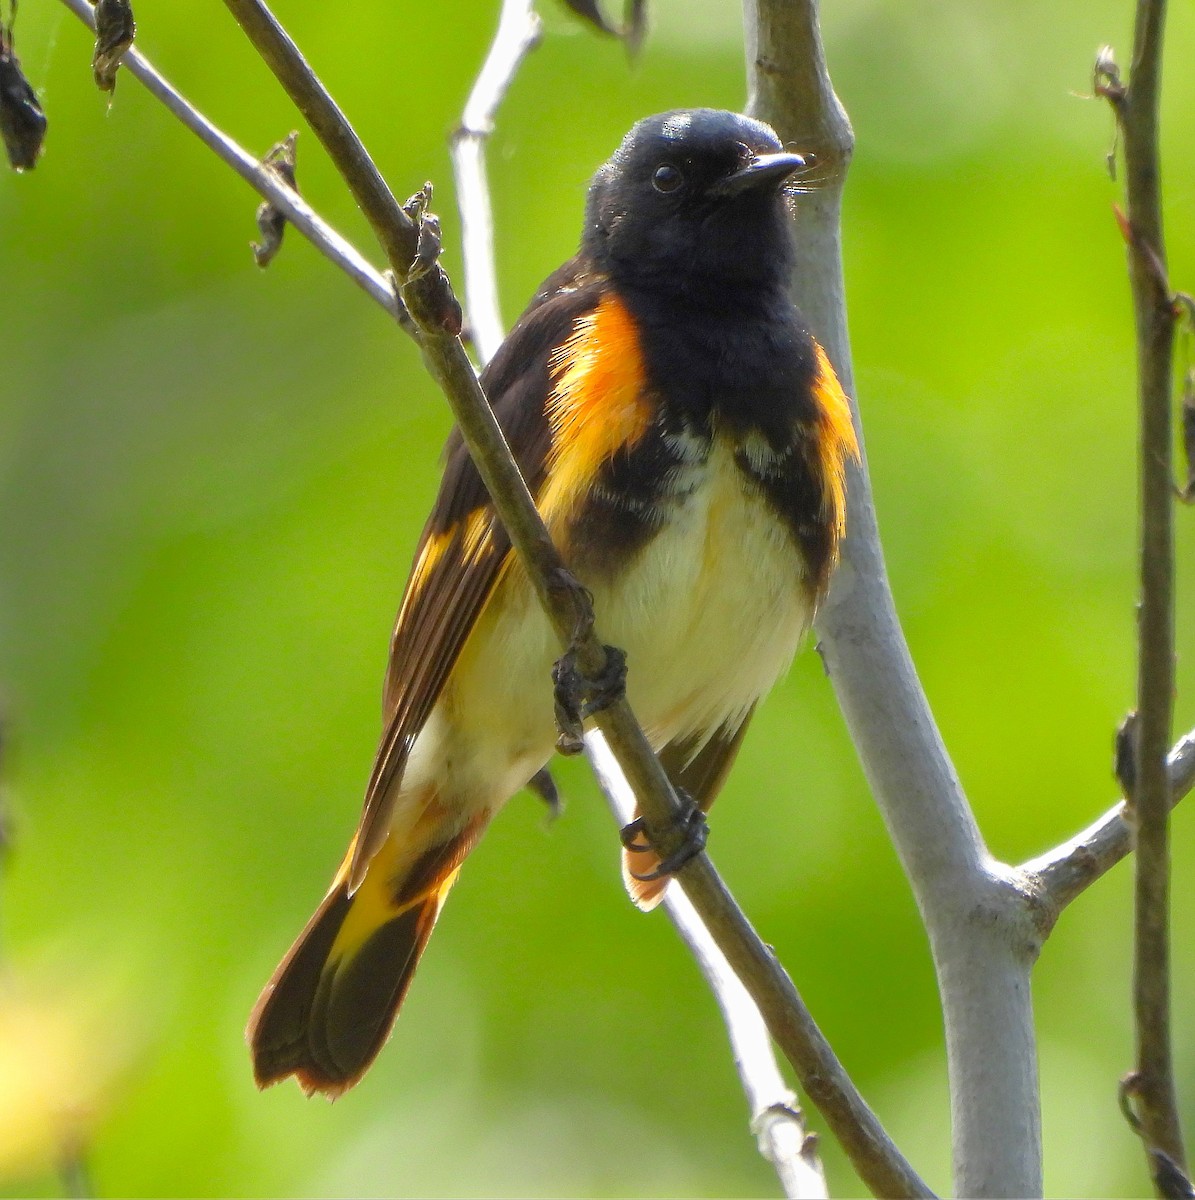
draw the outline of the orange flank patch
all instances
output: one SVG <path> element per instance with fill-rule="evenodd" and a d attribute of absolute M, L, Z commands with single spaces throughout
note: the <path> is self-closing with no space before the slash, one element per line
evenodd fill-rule
<path fill-rule="evenodd" d="M 845 468 L 847 457 L 858 462 L 860 454 L 849 402 L 839 382 L 833 367 L 820 344 L 815 343 L 817 362 L 817 373 L 813 382 L 813 390 L 820 412 L 820 435 L 817 440 L 819 465 L 828 488 L 827 496 L 834 521 L 836 536 L 841 537 L 845 531 Z"/>
<path fill-rule="evenodd" d="M 608 293 L 593 311 L 578 319 L 574 331 L 551 362 L 555 383 L 547 408 L 553 438 L 547 465 L 547 477 L 539 507 L 550 528 L 571 513 L 603 463 L 620 450 L 634 445 L 648 430 L 653 409 L 644 396 L 645 372 L 638 336 L 631 314 L 616 296 Z"/>

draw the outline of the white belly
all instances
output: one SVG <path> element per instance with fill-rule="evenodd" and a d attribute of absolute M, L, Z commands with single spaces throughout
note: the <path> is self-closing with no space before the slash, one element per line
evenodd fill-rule
<path fill-rule="evenodd" d="M 735 465 L 732 446 L 718 441 L 705 461 L 686 467 L 685 500 L 662 529 L 610 583 L 587 581 L 593 589 L 599 636 L 627 651 L 628 699 L 656 748 L 675 738 L 712 733 L 723 724 L 739 722 L 787 668 L 812 617 L 801 560 L 784 526 Z M 556 737 L 550 670 L 561 649 L 520 567 L 512 565 L 482 617 L 412 753 L 402 787 L 404 794 L 430 787 L 466 802 L 467 809 L 501 804 L 551 758 Z"/>
<path fill-rule="evenodd" d="M 598 624 L 603 639 L 625 649 L 628 656 L 628 696 L 653 745 L 660 746 L 676 737 L 713 732 L 721 725 L 741 721 L 758 698 L 768 691 L 788 666 L 811 618 L 802 562 L 783 524 L 735 465 L 731 446 L 719 440 L 702 466 L 690 468 L 700 476 L 686 502 L 613 586 L 594 590 Z"/>

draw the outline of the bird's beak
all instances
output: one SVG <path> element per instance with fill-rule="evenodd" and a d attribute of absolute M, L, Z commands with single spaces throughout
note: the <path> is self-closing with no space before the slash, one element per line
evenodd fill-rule
<path fill-rule="evenodd" d="M 747 165 L 715 184 L 712 190 L 718 195 L 728 197 L 768 187 L 777 187 L 794 172 L 806 166 L 806 158 L 798 154 L 782 152 L 755 156 Z"/>

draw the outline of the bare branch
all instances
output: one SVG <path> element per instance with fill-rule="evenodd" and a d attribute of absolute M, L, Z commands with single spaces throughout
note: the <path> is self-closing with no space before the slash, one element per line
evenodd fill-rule
<path fill-rule="evenodd" d="M 1045 933 L 1050 929 L 1067 905 L 1131 852 L 1133 848 L 1133 832 L 1126 815 L 1126 803 L 1122 800 L 1091 825 L 1061 845 L 1021 866 L 1018 871 L 1026 877 L 1026 887 L 1041 899 Z M 1195 731 L 1191 731 L 1175 745 L 1167 757 L 1170 803 L 1176 804 L 1195 787 Z"/>
<path fill-rule="evenodd" d="M 813 1199 L 827 1196 L 825 1176 L 816 1148 L 816 1139 L 808 1133 L 796 1099 L 776 1065 L 767 1028 L 755 1004 L 706 929 L 691 902 L 680 888 L 668 886 L 662 904 L 681 937 L 694 956 L 722 1012 L 743 1089 L 747 1097 L 761 1154 L 774 1165 L 787 1197 Z M 586 737 L 586 751 L 598 781 L 620 826 L 634 818 L 635 802 L 606 743 L 598 733 Z"/>
<path fill-rule="evenodd" d="M 848 479 L 847 540 L 829 596 L 817 620 L 824 660 L 872 790 L 888 825 L 928 931 L 943 1006 L 950 1077 L 956 1192 L 965 1195 L 1041 1195 L 1042 1181 L 1038 1079 L 1029 976 L 1040 938 L 1012 872 L 988 853 L 926 700 L 897 617 L 888 581 L 865 460 Z M 852 398 L 854 391 L 841 262 L 840 221 L 842 191 L 854 141 L 849 122 L 832 88 L 821 41 L 816 0 L 744 0 L 750 111 L 773 125 L 785 140 L 818 156 L 826 182 L 798 202 L 793 294 Z"/>
<path fill-rule="evenodd" d="M 1096 81 L 1104 83 L 1119 125 L 1124 153 L 1127 215 L 1119 220 L 1127 242 L 1137 337 L 1139 429 L 1140 522 L 1137 692 L 1133 791 L 1129 798 L 1134 818 L 1136 858 L 1134 1000 L 1137 1042 L 1133 1094 L 1147 1151 L 1160 1151 L 1180 1169 L 1185 1158 L 1174 1083 L 1170 1025 L 1169 818 L 1172 801 L 1167 756 L 1171 734 L 1175 680 L 1172 421 L 1172 365 L 1176 312 L 1166 276 L 1166 255 L 1162 220 L 1158 117 L 1165 0 L 1138 0 L 1130 80 L 1123 88 L 1112 55 L 1101 52 Z"/>
<path fill-rule="evenodd" d="M 374 268 L 294 191 L 283 183 L 275 172 L 266 167 L 215 126 L 182 96 L 150 63 L 137 49 L 128 49 L 122 56 L 121 63 L 161 103 L 258 193 L 277 209 L 331 262 L 341 270 L 374 301 L 410 332 L 414 329 L 389 280 Z M 94 12 L 88 0 L 62 0 L 63 4 L 94 31 Z"/>
<path fill-rule="evenodd" d="M 492 213 L 485 158 L 485 144 L 492 134 L 497 111 L 524 59 L 541 39 L 541 22 L 534 10 L 534 0 L 505 0 L 495 36 L 465 106 L 460 124 L 452 137 L 451 146 L 462 232 L 465 304 L 473 345 L 483 365 L 491 359 L 504 337 L 495 264 Z"/>

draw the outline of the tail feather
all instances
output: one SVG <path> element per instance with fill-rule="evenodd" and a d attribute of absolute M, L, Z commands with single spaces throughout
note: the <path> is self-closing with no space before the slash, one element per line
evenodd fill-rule
<path fill-rule="evenodd" d="M 293 1075 L 306 1093 L 321 1092 L 333 1098 L 356 1084 L 387 1039 L 444 902 L 459 871 L 460 863 L 476 841 L 482 821 L 426 851 L 405 869 L 396 871 L 398 852 L 392 840 L 374 857 L 362 885 L 350 895 L 348 876 L 351 850 L 331 889 L 263 991 L 252 1014 L 247 1032 L 257 1085 L 264 1088 Z"/>

